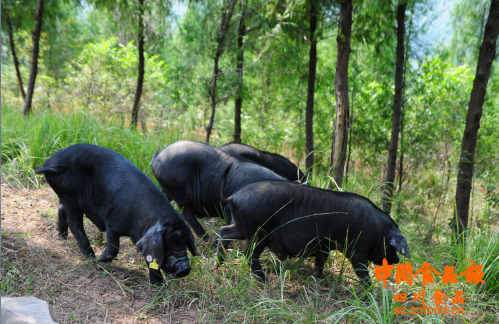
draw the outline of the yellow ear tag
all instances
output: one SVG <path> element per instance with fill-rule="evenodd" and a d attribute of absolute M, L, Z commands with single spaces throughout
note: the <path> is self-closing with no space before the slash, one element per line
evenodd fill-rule
<path fill-rule="evenodd" d="M 149 268 L 151 268 L 155 270 L 158 270 L 159 269 L 159 265 L 157 263 L 155 258 L 149 265 Z"/>

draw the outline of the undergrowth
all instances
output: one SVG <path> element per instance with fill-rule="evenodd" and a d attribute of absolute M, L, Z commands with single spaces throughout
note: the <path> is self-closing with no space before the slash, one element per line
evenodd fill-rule
<path fill-rule="evenodd" d="M 467 270 L 472 260 L 483 267 L 485 285 L 465 282 L 465 276 L 459 276 L 457 283 L 441 284 L 441 276 L 435 276 L 435 282 L 424 286 L 420 275 L 415 277 L 412 287 L 406 283 L 396 284 L 393 276 L 389 278 L 386 290 L 378 283 L 368 289 L 360 285 L 349 263 L 340 252 L 332 252 L 325 266 L 325 277 L 321 279 L 312 278 L 313 259 L 294 259 L 281 262 L 268 251 L 263 254 L 261 260 L 270 280 L 270 284 L 262 285 L 252 276 L 240 242 L 230 251 L 227 262 L 219 268 L 215 268 L 215 253 L 210 246 L 202 246 L 200 256 L 191 258 L 192 273 L 184 279 L 168 281 L 166 287 L 150 290 L 152 300 L 140 310 L 144 317 L 176 311 L 175 307 L 181 306 L 196 310 L 193 320 L 223 323 L 239 322 L 258 323 L 396 323 L 404 322 L 419 323 L 496 323 L 499 311 L 499 235 L 497 228 L 497 210 L 487 201 L 486 193 L 476 190 L 471 214 L 475 224 L 466 234 L 463 245 L 456 246 L 451 234 L 449 223 L 453 207 L 453 194 L 441 176 L 430 170 L 416 170 L 407 178 L 402 190 L 397 191 L 393 203 L 395 207 L 393 216 L 409 244 L 412 259 L 402 258 L 401 263 L 411 262 L 413 274 L 426 261 L 443 275 L 446 266 L 455 266 L 454 273 L 459 274 Z M 44 186 L 43 178 L 34 174 L 34 170 L 59 149 L 77 143 L 93 143 L 113 149 L 131 161 L 154 180 L 150 168 L 150 159 L 156 150 L 180 139 L 202 140 L 196 131 L 177 125 L 147 132 L 129 129 L 121 119 L 111 118 L 103 120 L 79 110 L 72 113 L 33 112 L 28 118 L 23 118 L 19 112 L 3 107 L 2 112 L 2 184 L 25 190 Z M 430 298 L 438 288 L 450 298 L 444 302 L 451 308 L 455 291 L 463 291 L 465 299 L 463 304 L 464 314 L 394 314 L 395 307 L 419 306 L 413 299 L 414 294 L 424 290 L 426 305 L 435 306 Z M 39 287 L 30 282 L 30 292 L 24 288 L 31 268 L 50 266 L 42 261 L 39 265 L 32 262 L 39 257 L 32 251 L 26 256 L 25 267 L 19 267 L 2 252 L 3 291 L 8 295 L 36 293 Z M 343 189 L 364 195 L 379 205 L 381 198 L 379 189 L 381 174 L 374 169 L 351 168 L 348 184 Z M 134 270 L 142 285 L 147 285 L 147 273 L 143 259 L 132 244 L 128 256 L 136 261 L 125 266 Z M 325 170 L 317 165 L 310 183 L 316 187 L 328 188 L 329 180 Z M 118 280 L 125 296 L 134 292 L 134 285 Z M 117 272 L 123 263 L 117 262 L 102 266 L 105 271 Z M 79 271 L 89 271 L 97 266 L 82 261 L 78 263 Z M 394 302 L 394 294 L 407 293 L 406 302 Z M 220 225 L 220 220 L 203 222 L 216 231 Z M 375 282 L 374 267 L 370 266 L 371 278 Z M 219 138 L 212 145 L 224 144 Z M 426 183 L 432 183 L 432 188 L 427 188 Z M 54 210 L 51 217 L 57 217 Z"/>

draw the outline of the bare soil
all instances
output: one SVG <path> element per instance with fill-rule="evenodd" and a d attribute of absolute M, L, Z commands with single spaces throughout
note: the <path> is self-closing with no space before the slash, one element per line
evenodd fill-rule
<path fill-rule="evenodd" d="M 23 191 L 2 185 L 1 191 L 2 271 L 2 294 L 11 297 L 30 295 L 47 301 L 51 305 L 59 323 L 197 323 L 198 311 L 174 304 L 161 306 L 162 313 L 155 314 L 154 307 L 150 305 L 157 297 L 168 293 L 151 287 L 148 282 L 148 274 L 142 256 L 128 238 L 121 238 L 120 253 L 113 262 L 106 264 L 84 261 L 72 234 L 64 241 L 59 240 L 56 227 L 58 198 L 49 186 L 38 190 Z M 85 230 L 98 256 L 105 248 L 105 238 L 89 220 L 85 218 Z"/>
<path fill-rule="evenodd" d="M 262 261 L 268 271 L 267 276 L 271 283 L 263 287 L 252 279 L 248 269 L 243 268 L 243 259 L 234 259 L 231 266 L 214 267 L 213 256 L 204 242 L 197 240 L 196 244 L 201 255 L 191 259 L 192 274 L 183 279 L 170 281 L 165 288 L 150 287 L 147 267 L 143 257 L 129 238 L 121 237 L 119 256 L 111 263 L 98 263 L 85 260 L 79 250 L 75 239 L 70 232 L 67 240 L 58 240 L 57 217 L 58 198 L 49 186 L 40 189 L 22 190 L 1 184 L 1 247 L 2 295 L 11 297 L 32 296 L 45 300 L 51 305 L 59 323 L 217 323 L 228 319 L 232 322 L 248 322 L 241 314 L 259 311 L 247 310 L 266 299 L 286 300 L 297 307 L 287 312 L 296 312 L 291 321 L 302 318 L 304 322 L 314 322 L 317 317 L 342 309 L 348 305 L 347 300 L 353 301 L 353 286 L 360 293 L 350 263 L 340 255 L 334 255 L 326 265 L 326 277 L 315 284 L 310 280 L 314 261 L 310 259 L 290 265 L 294 278 L 279 284 L 277 271 L 271 265 L 277 263 L 270 252 L 263 252 Z M 89 220 L 84 219 L 85 230 L 95 252 L 98 256 L 106 248 L 105 237 Z M 214 229 L 220 226 L 219 220 L 202 219 L 202 226 L 207 229 Z M 418 317 L 397 315 L 400 322 L 419 322 Z M 253 319 L 278 310 L 259 306 L 261 310 Z M 477 308 L 466 317 L 476 320 L 484 313 Z M 443 322 L 456 324 L 460 320 L 453 316 L 447 316 Z M 343 268 L 343 284 L 338 285 L 336 280 L 340 275 Z M 239 242 L 236 248 L 241 250 L 245 242 Z M 497 309 L 492 309 L 489 314 L 497 314 Z M 312 305 L 311 301 L 319 301 L 320 305 Z M 321 298 L 311 298 L 312 292 Z"/>

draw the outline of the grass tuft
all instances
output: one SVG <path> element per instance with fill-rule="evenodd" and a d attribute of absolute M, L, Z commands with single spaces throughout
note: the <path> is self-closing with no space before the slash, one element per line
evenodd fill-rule
<path fill-rule="evenodd" d="M 455 247 L 448 222 L 453 212 L 453 196 L 445 177 L 438 175 L 438 171 L 416 169 L 407 171 L 403 189 L 395 192 L 393 214 L 409 244 L 412 259 L 402 258 L 401 262 L 412 262 L 413 274 L 426 261 L 443 274 L 445 266 L 454 266 L 457 275 L 466 270 L 472 260 L 483 267 L 485 285 L 467 283 L 464 276 L 459 278 L 457 283 L 441 285 L 441 276 L 435 277 L 435 282 L 424 286 L 420 276 L 414 277 L 414 285 L 396 284 L 393 276 L 388 279 L 386 290 L 377 284 L 367 290 L 360 285 L 350 263 L 341 252 L 333 251 L 325 266 L 324 279 L 313 278 L 313 261 L 310 257 L 280 261 L 269 251 L 263 252 L 260 261 L 270 283 L 263 285 L 251 273 L 247 257 L 242 253 L 245 242 L 237 242 L 228 250 L 226 262 L 216 269 L 216 248 L 198 240 L 200 256 L 191 258 L 192 271 L 188 277 L 178 280 L 167 279 L 167 285 L 158 289 L 149 286 L 147 268 L 143 258 L 129 239 L 122 239 L 118 259 L 109 264 L 97 264 L 84 261 L 72 236 L 66 241 L 58 241 L 56 232 L 57 198 L 44 184 L 43 178 L 33 173 L 50 156 L 62 148 L 77 143 L 92 143 L 113 149 L 131 161 L 153 179 L 149 161 L 156 150 L 180 139 L 202 140 L 201 132 L 176 124 L 146 132 L 129 129 L 123 119 L 113 117 L 102 119 L 79 110 L 59 114 L 49 111 L 35 111 L 27 118 L 4 104 L 2 108 L 2 291 L 8 296 L 32 295 L 49 301 L 55 308 L 60 323 L 130 322 L 146 323 L 167 322 L 266 323 L 496 323 L 499 312 L 499 234 L 497 228 L 498 211 L 489 198 L 490 192 L 475 190 L 471 212 L 473 224 L 461 246 Z M 417 306 L 411 296 L 425 290 L 427 305 L 435 306 L 429 297 L 439 288 L 450 298 L 444 302 L 451 308 L 454 292 L 463 290 L 465 314 L 448 314 L 408 315 L 394 314 L 395 307 Z M 342 189 L 359 193 L 380 205 L 382 176 L 378 169 L 352 166 L 348 181 Z M 97 254 L 105 248 L 105 241 L 93 224 L 86 220 L 86 230 Z M 330 182 L 324 167 L 318 164 L 308 183 L 326 189 Z M 224 222 L 217 219 L 205 220 L 202 227 L 211 230 L 212 238 Z M 408 293 L 407 302 L 393 302 L 393 294 Z M 276 147 L 274 142 L 259 147 L 269 150 Z M 219 139 L 216 145 L 227 142 Z M 371 265 L 371 279 L 375 280 Z"/>

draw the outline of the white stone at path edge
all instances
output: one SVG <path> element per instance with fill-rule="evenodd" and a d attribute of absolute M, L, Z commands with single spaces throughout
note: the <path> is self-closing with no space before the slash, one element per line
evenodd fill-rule
<path fill-rule="evenodd" d="M 47 302 L 34 297 L 16 297 L 18 298 L 1 297 L 1 324 L 29 324 L 33 323 L 40 324 L 57 324 L 52 317 L 49 305 Z"/>

